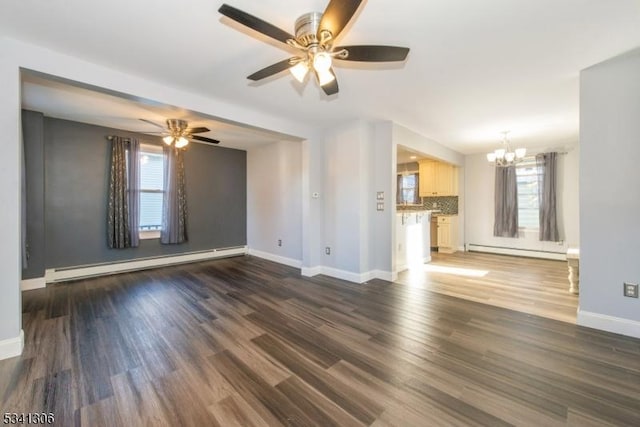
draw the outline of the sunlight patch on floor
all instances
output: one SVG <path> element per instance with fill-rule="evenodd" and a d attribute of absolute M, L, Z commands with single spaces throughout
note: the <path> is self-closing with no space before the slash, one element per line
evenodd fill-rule
<path fill-rule="evenodd" d="M 423 264 L 423 271 L 429 272 L 440 273 L 462 276 L 469 277 L 482 277 L 486 276 L 490 272 L 487 270 L 470 269 L 466 268 L 452 267 L 430 264 Z"/>

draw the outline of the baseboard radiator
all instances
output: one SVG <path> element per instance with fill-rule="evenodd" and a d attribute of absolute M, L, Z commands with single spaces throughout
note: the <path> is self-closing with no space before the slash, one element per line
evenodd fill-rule
<path fill-rule="evenodd" d="M 247 246 L 239 246 L 235 247 L 221 248 L 185 253 L 144 258 L 139 258 L 115 262 L 94 264 L 60 268 L 45 269 L 45 279 L 46 283 L 52 283 L 79 279 L 147 269 L 179 264 L 189 263 L 213 259 L 245 255 L 247 252 Z"/>
<path fill-rule="evenodd" d="M 566 261 L 566 254 L 563 252 L 556 252 L 536 250 L 511 248 L 505 247 L 481 245 L 468 243 L 466 245 L 466 250 L 472 252 L 479 252 L 499 254 L 535 258 L 537 258 Z"/>

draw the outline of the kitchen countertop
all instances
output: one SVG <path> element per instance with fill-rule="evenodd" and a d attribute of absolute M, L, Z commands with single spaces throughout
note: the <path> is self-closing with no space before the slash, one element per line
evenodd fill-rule
<path fill-rule="evenodd" d="M 402 210 L 398 209 L 396 213 L 398 214 L 402 214 L 421 213 L 430 213 L 434 214 L 435 213 L 440 212 L 440 210 L 420 209 L 410 209 Z"/>

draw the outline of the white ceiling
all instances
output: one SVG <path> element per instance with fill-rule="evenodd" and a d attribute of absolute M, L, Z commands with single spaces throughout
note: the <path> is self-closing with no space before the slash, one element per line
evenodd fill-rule
<path fill-rule="evenodd" d="M 340 67 L 337 71 L 341 93 L 327 98 L 312 81 L 301 87 L 286 73 L 262 83 L 251 83 L 243 77 L 289 56 L 287 48 L 240 26 L 217 13 L 222 1 L 116 0 L 101 2 L 81 0 L 18 0 L 0 2 L 0 34 L 27 41 L 179 88 L 280 114 L 310 124 L 324 127 L 356 118 L 391 120 L 464 153 L 480 152 L 496 146 L 502 130 L 510 130 L 513 144 L 528 147 L 576 141 L 578 137 L 579 70 L 640 46 L 640 0 L 417 0 L 365 1 L 338 43 L 351 44 L 387 44 L 411 47 L 408 59 L 401 67 L 384 65 Z M 295 19 L 304 12 L 324 10 L 327 0 L 262 0 L 228 0 L 229 4 L 292 32 Z"/>

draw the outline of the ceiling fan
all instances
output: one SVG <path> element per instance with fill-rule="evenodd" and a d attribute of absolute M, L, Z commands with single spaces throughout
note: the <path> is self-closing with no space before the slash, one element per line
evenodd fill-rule
<path fill-rule="evenodd" d="M 331 0 L 323 13 L 311 12 L 300 16 L 295 23 L 295 36 L 263 20 L 226 4 L 219 8 L 220 13 L 235 21 L 300 51 L 298 55 L 281 61 L 256 72 L 246 78 L 257 81 L 289 69 L 296 79 L 302 83 L 309 70 L 313 71 L 319 84 L 327 95 L 332 95 L 338 92 L 338 85 L 332 65 L 334 60 L 368 62 L 388 62 L 405 61 L 410 48 L 391 46 L 369 45 L 333 46 L 334 41 L 354 15 L 363 0 Z"/>
<path fill-rule="evenodd" d="M 163 126 L 152 121 L 144 119 L 138 119 L 142 121 L 163 129 L 163 132 L 152 132 L 155 133 L 160 133 L 163 137 L 163 141 L 168 145 L 175 145 L 176 148 L 182 148 L 189 144 L 189 140 L 200 141 L 215 144 L 219 144 L 220 141 L 194 134 L 209 132 L 210 129 L 203 127 L 199 127 L 189 128 L 187 120 L 175 119 L 166 119 L 166 128 Z"/>

